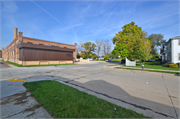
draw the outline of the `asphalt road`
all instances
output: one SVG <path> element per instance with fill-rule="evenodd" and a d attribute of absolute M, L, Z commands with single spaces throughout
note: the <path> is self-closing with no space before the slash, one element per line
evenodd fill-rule
<path fill-rule="evenodd" d="M 74 87 L 80 90 L 96 96 L 118 105 L 135 111 L 151 117 L 158 118 L 178 118 L 180 113 L 180 105 L 179 101 L 180 97 L 179 87 L 180 81 L 179 76 L 172 74 L 136 71 L 132 70 L 120 69 L 104 68 L 104 66 L 109 65 L 109 63 L 101 62 L 92 62 L 88 64 L 87 63 L 78 65 L 57 66 L 43 67 L 31 67 L 27 68 L 25 67 L 17 68 L 19 67 L 11 68 L 5 68 L 1 70 L 1 97 L 5 98 L 14 94 L 24 89 L 17 89 L 17 86 L 11 89 L 7 89 L 8 87 L 5 81 L 8 80 L 13 80 L 26 79 L 26 81 L 49 80 L 54 80 L 59 81 L 66 84 Z"/>
<path fill-rule="evenodd" d="M 9 67 L 8 64 L 0 61 L 0 68 L 8 68 Z"/>

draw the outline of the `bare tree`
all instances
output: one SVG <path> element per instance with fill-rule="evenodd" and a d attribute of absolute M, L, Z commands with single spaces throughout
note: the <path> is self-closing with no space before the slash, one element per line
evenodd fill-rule
<path fill-rule="evenodd" d="M 106 49 L 107 51 L 106 46 L 106 40 L 103 40 L 102 49 L 102 53 L 104 57 L 106 54 Z"/>
<path fill-rule="evenodd" d="M 111 52 L 112 43 L 109 42 L 109 40 L 103 40 L 102 49 L 102 53 L 105 57 L 106 54 Z"/>
<path fill-rule="evenodd" d="M 79 42 L 77 45 L 78 54 L 79 52 L 80 54 L 83 50 L 83 46 L 82 48 L 83 45 L 83 42 Z"/>
<path fill-rule="evenodd" d="M 100 52 L 102 48 L 101 49 L 103 42 L 103 40 L 100 40 L 96 39 L 95 43 L 97 47 L 97 54 L 99 57 Z"/>
<path fill-rule="evenodd" d="M 112 44 L 113 43 L 107 43 L 106 49 L 107 47 L 107 53 L 110 53 L 111 52 Z"/>

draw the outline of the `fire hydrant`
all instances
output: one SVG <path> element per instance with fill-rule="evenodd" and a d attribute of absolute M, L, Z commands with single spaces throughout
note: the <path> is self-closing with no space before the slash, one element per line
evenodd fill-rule
<path fill-rule="evenodd" d="M 144 70 L 144 65 L 142 65 L 142 70 Z"/>

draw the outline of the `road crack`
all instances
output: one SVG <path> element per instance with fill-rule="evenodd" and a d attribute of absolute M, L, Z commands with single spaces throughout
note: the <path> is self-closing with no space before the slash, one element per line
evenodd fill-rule
<path fill-rule="evenodd" d="M 174 105 L 171 97 L 168 89 L 167 86 L 166 82 L 162 73 L 162 77 L 164 81 L 166 88 L 168 94 L 172 104 L 177 118 L 178 119 L 178 114 L 177 113 Z"/>

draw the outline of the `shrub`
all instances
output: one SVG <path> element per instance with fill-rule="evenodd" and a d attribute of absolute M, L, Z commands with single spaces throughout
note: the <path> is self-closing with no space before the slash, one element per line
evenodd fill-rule
<path fill-rule="evenodd" d="M 109 59 L 109 57 L 110 56 L 106 55 L 104 57 L 105 60 Z"/>
<path fill-rule="evenodd" d="M 180 66 L 180 63 L 177 63 L 178 67 Z"/>
<path fill-rule="evenodd" d="M 105 61 L 105 59 L 99 59 L 99 61 Z"/>
<path fill-rule="evenodd" d="M 162 65 L 165 67 L 169 67 L 169 64 L 172 64 L 169 62 Z"/>
<path fill-rule="evenodd" d="M 169 67 L 172 68 L 178 68 L 178 65 L 176 64 L 171 63 L 170 65 L 169 63 Z"/>

